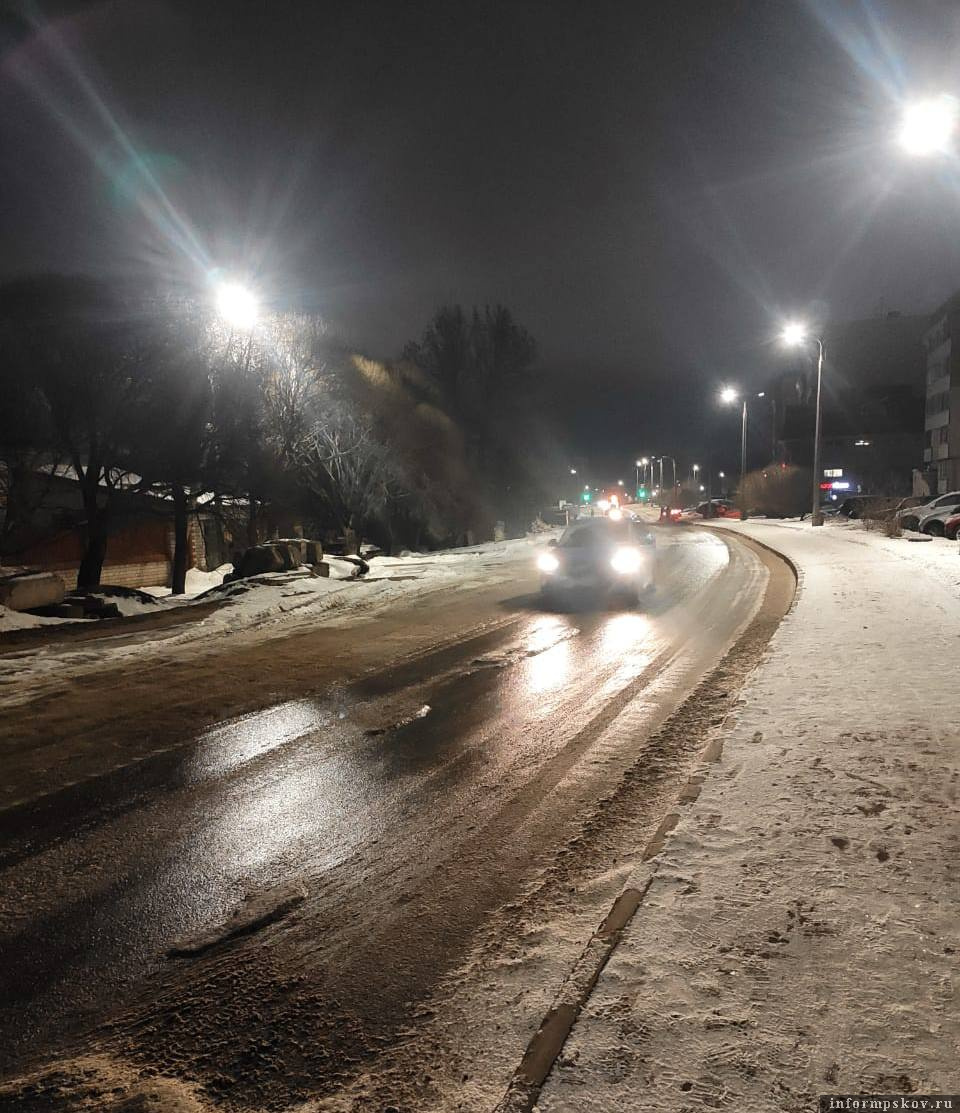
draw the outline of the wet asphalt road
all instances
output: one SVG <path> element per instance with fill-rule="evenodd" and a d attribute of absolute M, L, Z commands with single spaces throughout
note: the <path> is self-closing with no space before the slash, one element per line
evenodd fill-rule
<path fill-rule="evenodd" d="M 657 596 L 639 611 L 546 613 L 537 606 L 531 569 L 521 566 L 491 628 L 230 721 L 145 759 L 0 815 L 0 1070 L 8 1075 L 47 1055 L 60 1040 L 76 1041 L 122 1006 L 157 1043 L 156 1062 L 170 1050 L 148 1021 L 152 1009 L 173 1008 L 188 1028 L 198 999 L 219 992 L 225 968 L 223 956 L 198 968 L 164 957 L 173 942 L 225 919 L 245 893 L 296 880 L 309 897 L 291 924 L 274 925 L 255 947 L 241 945 L 225 998 L 238 1025 L 251 997 L 269 1014 L 258 972 L 282 967 L 310 980 L 318 994 L 375 1024 L 391 1000 L 410 1002 L 456 959 L 485 915 L 516 892 L 538 861 L 630 761 L 639 741 L 658 727 L 750 619 L 767 577 L 753 553 L 692 529 L 661 540 Z M 197 1011 L 196 1041 L 208 1043 L 209 1023 Z"/>

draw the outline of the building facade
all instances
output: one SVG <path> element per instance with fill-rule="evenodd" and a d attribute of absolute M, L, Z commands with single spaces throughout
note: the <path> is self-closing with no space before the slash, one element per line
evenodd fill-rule
<path fill-rule="evenodd" d="M 960 343 L 960 292 L 938 308 L 931 317 L 929 326 L 923 337 L 926 373 L 925 378 L 925 444 L 923 458 L 925 470 L 931 475 L 930 485 L 938 495 L 960 489 L 960 346 L 954 344 L 954 338 Z"/>

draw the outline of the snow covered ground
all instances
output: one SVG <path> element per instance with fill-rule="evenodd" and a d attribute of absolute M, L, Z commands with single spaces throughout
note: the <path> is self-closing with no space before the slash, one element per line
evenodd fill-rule
<path fill-rule="evenodd" d="M 745 689 L 719 764 L 706 767 L 706 781 L 661 853 L 627 883 L 642 886 L 652 868 L 650 889 L 603 972 L 539 1098 L 540 1113 L 634 1110 L 665 1113 L 718 1108 L 770 1113 L 809 1113 L 820 1094 L 956 1093 L 960 1028 L 957 1010 L 957 955 L 960 950 L 960 735 L 956 691 L 960 655 L 960 559 L 955 542 L 914 543 L 866 532 L 859 525 L 752 522 L 725 524 L 789 555 L 801 573 L 797 603 L 771 641 L 767 658 Z"/>
<path fill-rule="evenodd" d="M 307 571 L 269 574 L 230 584 L 207 594 L 210 583 L 222 583 L 224 568 L 208 574 L 193 569 L 188 575 L 188 601 L 159 598 L 157 611 L 176 606 L 189 610 L 190 606 L 223 599 L 223 605 L 203 619 L 164 629 L 161 635 L 121 624 L 94 641 L 28 643 L 0 656 L 0 707 L 24 702 L 63 682 L 102 668 L 135 660 L 137 665 L 207 649 L 226 636 L 256 641 L 322 625 L 341 625 L 371 617 L 381 609 L 428 592 L 469 589 L 512 579 L 518 567 L 531 568 L 536 551 L 555 533 L 551 533 L 433 553 L 371 558 L 369 574 L 358 578 L 356 565 L 340 558 L 325 558 L 330 565 L 330 578 L 312 576 Z M 0 607 L 0 633 L 30 625 L 62 624 L 65 620 L 15 614 Z M 146 613 L 150 608 L 127 600 L 125 613 Z M 154 595 L 167 589 L 149 588 Z"/>

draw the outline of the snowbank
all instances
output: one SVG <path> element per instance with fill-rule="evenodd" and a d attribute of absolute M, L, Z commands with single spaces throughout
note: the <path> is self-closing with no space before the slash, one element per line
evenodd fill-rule
<path fill-rule="evenodd" d="M 233 571 L 233 565 L 227 563 L 210 572 L 202 571 L 196 568 L 191 568 L 187 571 L 184 597 L 178 598 L 193 597 L 222 584 L 225 575 Z M 171 593 L 171 588 L 164 586 L 146 586 L 139 589 L 158 598 L 170 597 Z"/>
<path fill-rule="evenodd" d="M 909 543 L 838 523 L 814 531 L 808 523 L 722 523 L 786 553 L 801 571 L 797 604 L 771 641 L 767 660 L 748 685 L 718 766 L 710 766 L 699 799 L 688 807 L 656 863 L 652 883 L 577 1023 L 539 1099 L 541 1113 L 621 1109 L 669 1112 L 720 1107 L 775 1113 L 815 1109 L 818 1094 L 953 1092 L 960 1028 L 955 1002 L 956 956 L 960 943 L 957 879 L 960 874 L 960 743 L 955 690 L 960 651 L 960 563 L 954 543 Z"/>
<path fill-rule="evenodd" d="M 22 612 L 17 612 L 0 605 L 0 637 L 5 632 L 35 628 L 43 626 L 55 626 L 67 620 L 60 618 L 40 616 Z"/>

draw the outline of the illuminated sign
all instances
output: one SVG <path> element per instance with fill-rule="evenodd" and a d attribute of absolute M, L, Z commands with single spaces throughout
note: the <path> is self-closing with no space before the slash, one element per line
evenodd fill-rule
<path fill-rule="evenodd" d="M 830 469 L 824 469 L 824 477 L 838 479 L 843 477 L 843 468 L 832 468 Z"/>

